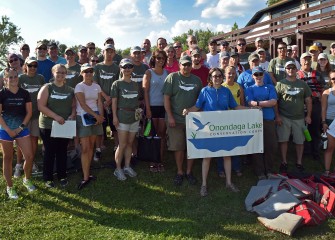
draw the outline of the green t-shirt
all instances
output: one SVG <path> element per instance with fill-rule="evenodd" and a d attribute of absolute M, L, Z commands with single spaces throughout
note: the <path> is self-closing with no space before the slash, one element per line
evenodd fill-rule
<path fill-rule="evenodd" d="M 81 76 L 80 73 L 80 68 L 81 68 L 80 64 L 76 63 L 75 65 L 70 67 L 67 65 L 64 66 L 67 68 L 66 83 L 69 86 L 73 88 L 75 88 L 75 86 L 83 80 L 82 74 Z"/>
<path fill-rule="evenodd" d="M 239 54 L 239 61 L 240 63 L 244 68 L 246 70 L 250 69 L 250 64 L 249 66 L 248 58 L 250 54 L 251 53 L 247 52 L 243 54 Z"/>
<path fill-rule="evenodd" d="M 111 94 L 111 90 L 112 84 L 119 78 L 120 70 L 119 68 L 116 64 L 112 63 L 111 65 L 105 65 L 104 63 L 100 63 L 95 66 L 94 73 L 94 79 L 99 86 L 100 86 L 102 91 L 106 94 L 110 96 Z"/>
<path fill-rule="evenodd" d="M 303 80 L 288 81 L 287 79 L 283 79 L 277 83 L 276 88 L 277 93 L 278 97 L 278 105 L 279 113 L 285 117 L 293 120 L 304 119 L 304 103 L 306 98 L 311 96 L 311 91 L 307 84 Z"/>
<path fill-rule="evenodd" d="M 269 64 L 268 68 L 268 72 L 272 72 L 274 75 L 277 82 L 281 80 L 286 78 L 285 67 L 286 62 L 291 61 L 295 62 L 294 59 L 287 57 L 284 59 L 283 60 L 278 57 L 277 57 L 273 59 L 272 59 Z"/>
<path fill-rule="evenodd" d="M 39 115 L 39 113 L 37 103 L 37 96 L 40 89 L 45 83 L 44 76 L 39 74 L 34 75 L 36 76 L 30 77 L 26 74 L 23 74 L 19 76 L 19 86 L 28 91 L 30 95 L 32 103 L 32 119 L 37 119 Z"/>
<path fill-rule="evenodd" d="M 121 79 L 116 81 L 115 81 L 112 86 L 111 95 L 112 98 L 117 98 L 117 113 L 118 119 L 120 123 L 129 124 L 136 122 L 135 117 L 135 109 L 138 108 L 139 104 L 139 93 L 138 84 L 133 81 L 127 82 Z"/>
<path fill-rule="evenodd" d="M 179 123 L 185 123 L 185 117 L 182 113 L 184 108 L 189 108 L 195 105 L 197 99 L 200 92 L 202 88 L 202 83 L 199 77 L 192 74 L 188 77 L 183 76 L 180 72 L 176 72 L 168 75 L 165 81 L 162 91 L 163 94 L 170 96 L 170 100 L 171 110 L 176 122 Z M 167 119 L 167 113 L 166 116 Z"/>
<path fill-rule="evenodd" d="M 52 83 L 48 83 L 47 85 L 49 93 L 49 96 L 47 102 L 47 107 L 52 111 L 66 120 L 68 119 L 72 112 L 72 104 L 74 96 L 74 89 L 65 84 L 61 87 L 59 87 Z M 52 124 L 53 118 L 51 118 L 45 115 L 41 112 L 39 118 L 39 127 L 43 129 L 50 129 L 52 128 Z"/>
<path fill-rule="evenodd" d="M 331 66 L 332 70 L 335 70 L 335 56 L 331 54 L 329 54 L 328 57 L 329 62 Z"/>

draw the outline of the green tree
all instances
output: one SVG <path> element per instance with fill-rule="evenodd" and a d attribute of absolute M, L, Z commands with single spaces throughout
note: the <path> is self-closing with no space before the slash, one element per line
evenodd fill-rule
<path fill-rule="evenodd" d="M 1 16 L 0 29 L 0 68 L 2 68 L 6 66 L 7 58 L 7 56 L 9 52 L 9 47 L 14 44 L 18 44 L 23 41 L 23 39 L 20 35 L 20 28 L 19 28 L 14 24 L 10 21 L 9 17 L 5 16 Z"/>
<path fill-rule="evenodd" d="M 267 3 L 268 6 L 270 6 L 278 2 L 283 1 L 281 0 L 268 0 Z"/>
<path fill-rule="evenodd" d="M 236 22 L 235 22 L 231 30 L 231 31 L 238 30 L 238 26 Z"/>
<path fill-rule="evenodd" d="M 131 47 L 129 47 L 123 50 L 120 51 L 122 51 L 121 55 L 124 59 L 125 58 L 130 56 L 130 51 Z"/>
<path fill-rule="evenodd" d="M 223 32 L 213 32 L 208 29 L 206 30 L 195 30 L 189 29 L 187 33 L 184 33 L 178 36 L 173 37 L 173 41 L 179 41 L 181 42 L 183 46 L 183 50 L 185 50 L 188 48 L 187 43 L 187 36 L 189 35 L 195 35 L 198 41 L 198 46 L 206 52 L 208 52 L 208 43 L 209 39 L 220 34 L 223 34 Z"/>

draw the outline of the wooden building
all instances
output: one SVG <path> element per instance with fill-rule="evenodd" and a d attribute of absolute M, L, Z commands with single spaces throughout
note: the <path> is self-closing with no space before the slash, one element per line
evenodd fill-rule
<path fill-rule="evenodd" d="M 298 45 L 300 53 L 305 52 L 308 46 L 312 45 L 313 41 L 320 41 L 335 42 L 335 0 L 283 0 L 277 3 L 259 11 L 254 15 L 244 28 L 213 37 L 218 41 L 220 41 L 224 39 L 229 42 L 231 46 L 235 46 L 238 38 L 245 38 L 249 47 L 254 47 L 254 42 L 257 37 L 261 37 L 265 41 L 265 45 L 269 50 L 273 58 L 276 54 L 276 48 L 279 42 L 283 41 L 291 45 Z"/>

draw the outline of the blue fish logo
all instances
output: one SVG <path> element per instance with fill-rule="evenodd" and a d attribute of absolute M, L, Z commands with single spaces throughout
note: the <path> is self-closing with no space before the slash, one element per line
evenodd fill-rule
<path fill-rule="evenodd" d="M 194 117 L 191 119 L 193 119 L 193 123 L 199 128 L 195 131 L 198 131 L 204 129 L 204 127 L 210 123 L 210 122 L 205 123 L 207 124 L 200 123 L 202 122 L 198 119 Z"/>

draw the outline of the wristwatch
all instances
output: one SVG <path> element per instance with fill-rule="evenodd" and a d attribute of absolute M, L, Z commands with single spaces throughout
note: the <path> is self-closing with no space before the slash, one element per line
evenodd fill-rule
<path fill-rule="evenodd" d="M 26 128 L 25 124 L 22 123 L 19 127 L 21 130 L 24 130 L 25 126 Z"/>
<path fill-rule="evenodd" d="M 257 106 L 259 106 L 259 101 L 257 101 Z"/>

